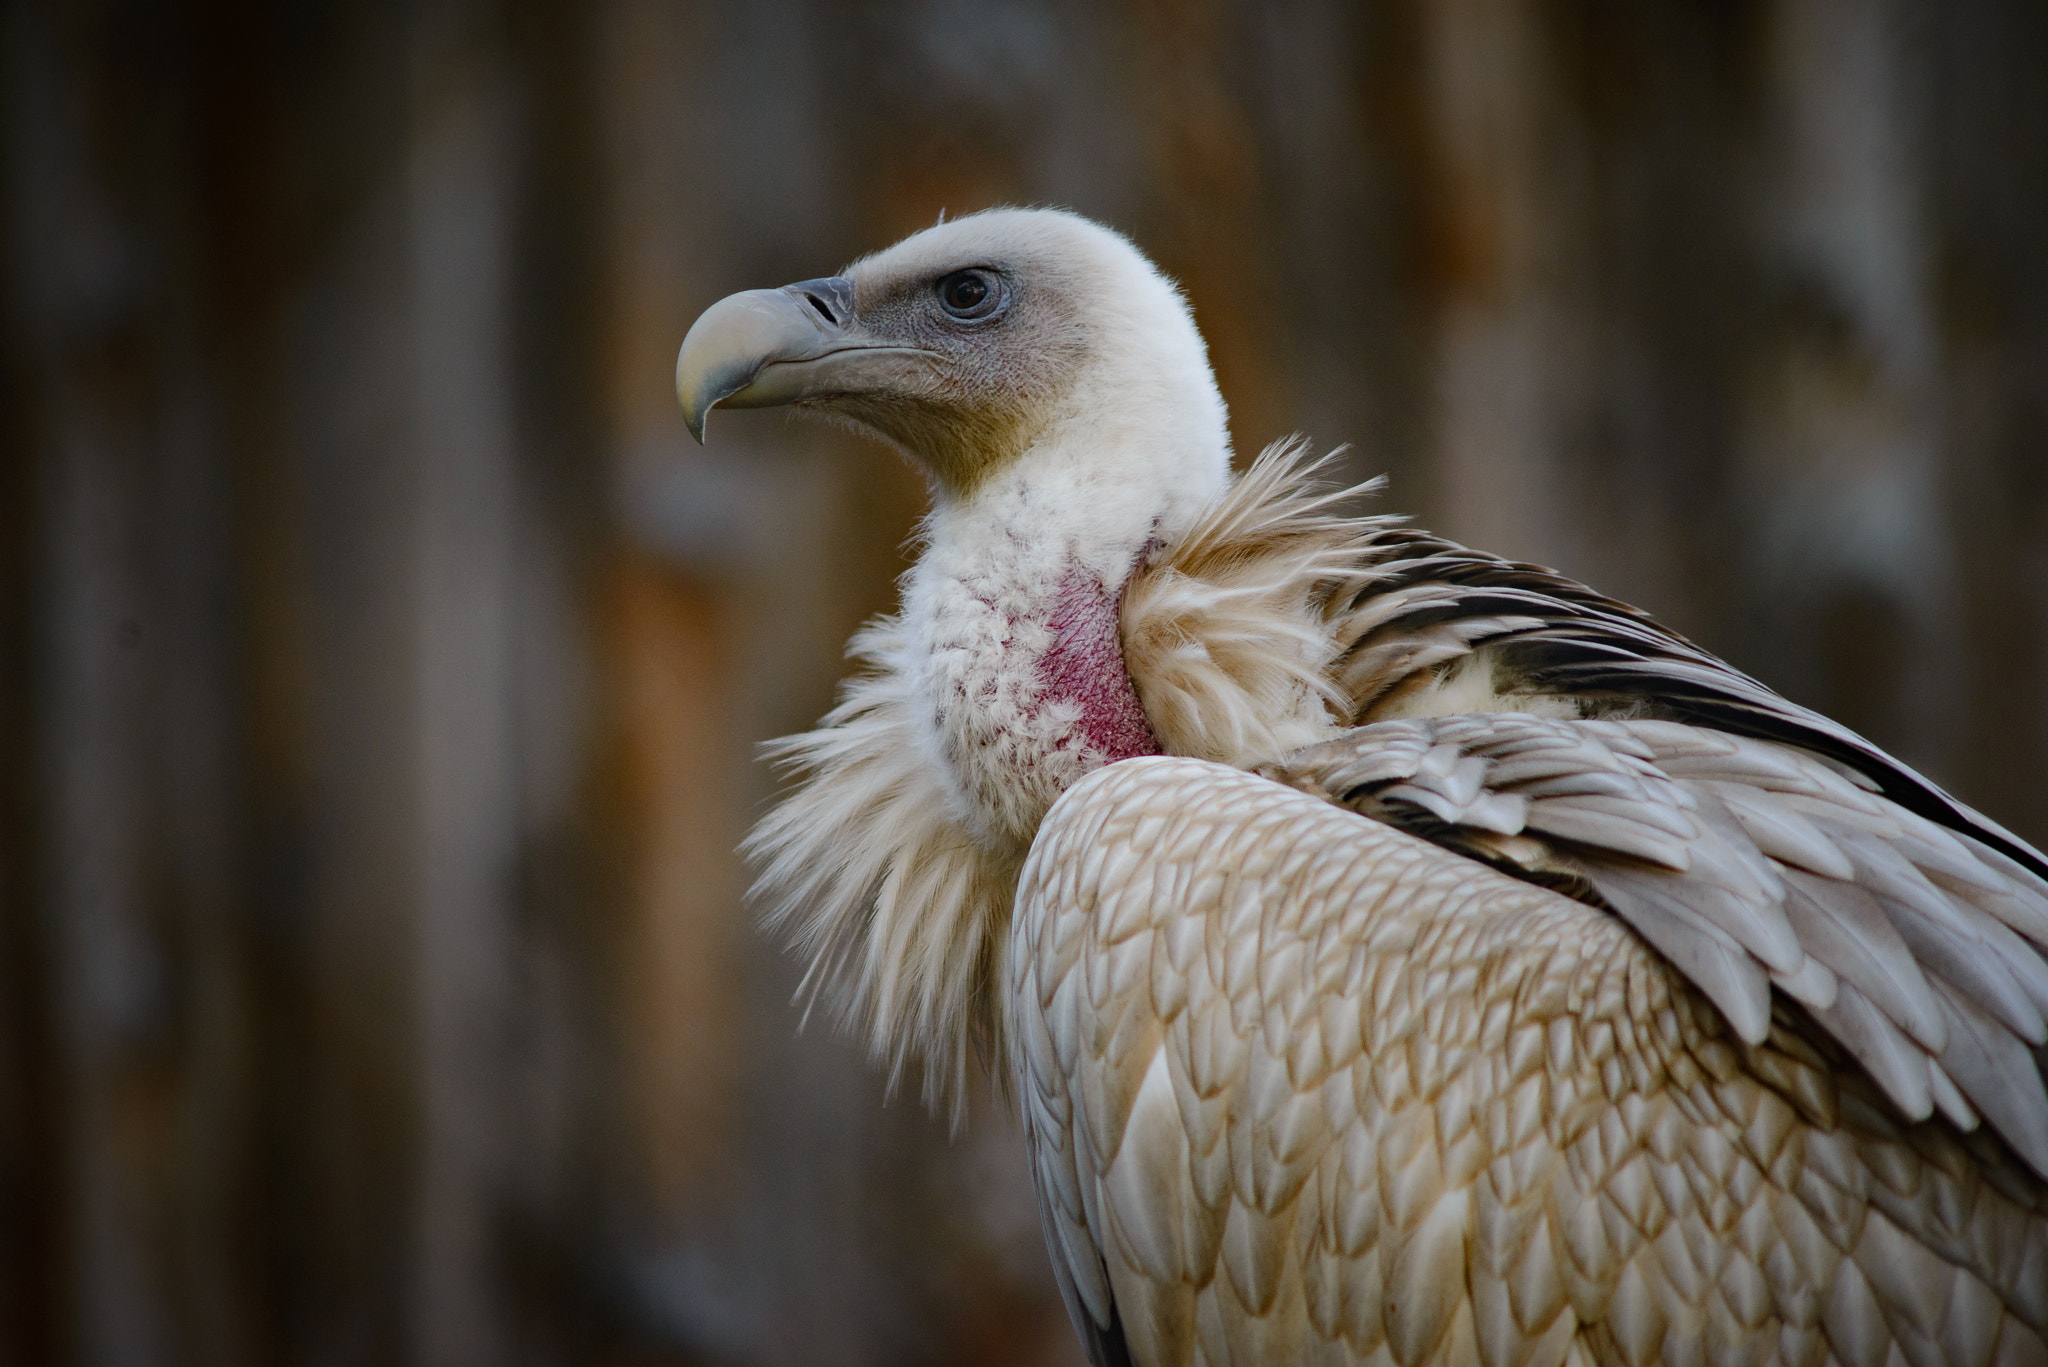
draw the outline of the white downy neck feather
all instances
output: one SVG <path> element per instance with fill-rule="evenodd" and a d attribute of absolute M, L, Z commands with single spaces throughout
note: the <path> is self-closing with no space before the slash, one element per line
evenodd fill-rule
<path fill-rule="evenodd" d="M 1001 1046 L 996 992 L 1016 877 L 1040 819 L 1062 790 L 1113 757 L 1091 743 L 1071 704 L 1046 700 L 1037 664 L 1053 640 L 1049 608 L 1078 567 L 1121 599 L 1121 650 L 1160 749 L 1249 767 L 1322 737 L 1335 726 L 1324 669 L 1338 648 L 1326 608 L 1341 587 L 1362 582 L 1361 553 L 1380 522 L 1341 515 L 1332 505 L 1361 491 L 1317 492 L 1308 486 L 1319 468 L 1296 443 L 1272 447 L 1241 480 L 1184 491 L 1163 506 L 1144 504 L 1144 482 L 1120 486 L 1071 452 L 1041 448 L 1042 464 L 1001 475 L 969 504 L 940 504 L 926 524 L 926 552 L 905 579 L 902 613 L 871 624 L 850 647 L 862 668 L 817 730 L 771 743 L 768 751 L 800 781 L 749 837 L 745 851 L 761 868 L 755 892 L 809 963 L 802 993 L 859 1032 L 896 1081 L 917 1063 L 928 1103 L 958 1112 L 971 1052 Z M 1027 540 L 1021 526 L 1058 528 Z"/>

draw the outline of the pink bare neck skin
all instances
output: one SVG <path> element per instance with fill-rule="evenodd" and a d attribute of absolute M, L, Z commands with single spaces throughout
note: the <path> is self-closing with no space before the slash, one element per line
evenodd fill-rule
<path fill-rule="evenodd" d="M 1113 590 L 1078 566 L 1070 570 L 1060 585 L 1049 621 L 1053 642 L 1038 661 L 1037 671 L 1049 701 L 1072 701 L 1082 709 L 1079 725 L 1090 746 L 1104 754 L 1110 762 L 1162 751 L 1132 685 L 1121 649 L 1120 632 L 1121 584 Z"/>

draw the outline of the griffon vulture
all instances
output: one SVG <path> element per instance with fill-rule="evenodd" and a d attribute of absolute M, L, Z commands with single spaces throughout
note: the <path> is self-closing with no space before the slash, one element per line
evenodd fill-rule
<path fill-rule="evenodd" d="M 939 225 L 829 277 L 723 299 L 693 325 L 676 363 L 679 400 L 698 438 L 709 408 L 796 404 L 883 438 L 928 472 L 934 500 L 898 611 L 854 638 L 861 669 L 818 729 L 774 746 L 801 781 L 749 838 L 775 918 L 809 959 L 809 989 L 847 1016 L 891 1069 L 919 1066 L 931 1099 L 956 1097 L 975 1047 L 1010 1073 L 1052 1262 L 1095 1363 L 1787 1364 L 1898 1367 L 2048 1365 L 2048 859 L 1843 727 L 1789 702 L 1632 608 L 1564 578 L 1348 509 L 1297 445 L 1276 446 L 1233 479 L 1223 405 L 1183 296 L 1122 236 L 1063 212 L 998 210 Z"/>

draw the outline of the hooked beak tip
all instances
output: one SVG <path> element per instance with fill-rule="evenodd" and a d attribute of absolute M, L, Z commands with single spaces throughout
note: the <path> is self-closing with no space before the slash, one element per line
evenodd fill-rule
<path fill-rule="evenodd" d="M 792 401 L 799 393 L 757 388 L 755 382 L 764 370 L 780 362 L 802 362 L 828 352 L 847 332 L 851 319 L 852 282 L 836 279 L 804 282 L 777 290 L 751 290 L 727 297 L 710 307 L 692 326 L 677 355 L 675 378 L 677 397 L 690 434 L 703 445 L 709 410 L 722 402 L 735 407 L 767 406 Z"/>

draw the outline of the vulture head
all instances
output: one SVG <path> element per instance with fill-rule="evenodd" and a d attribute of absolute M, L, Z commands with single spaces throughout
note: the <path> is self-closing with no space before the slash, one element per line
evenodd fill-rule
<path fill-rule="evenodd" d="M 1129 474 L 1214 488 L 1223 480 L 1228 456 L 1224 406 L 1209 371 L 1204 343 L 1178 290 L 1118 233 L 1066 212 L 1002 208 L 941 224 L 854 263 L 838 276 L 734 294 L 714 305 L 691 327 L 678 356 L 675 382 L 686 422 L 701 442 L 709 409 L 795 405 L 881 437 L 927 469 L 942 500 L 969 498 L 1030 451 L 1087 445 L 1099 458 L 1113 454 Z"/>

